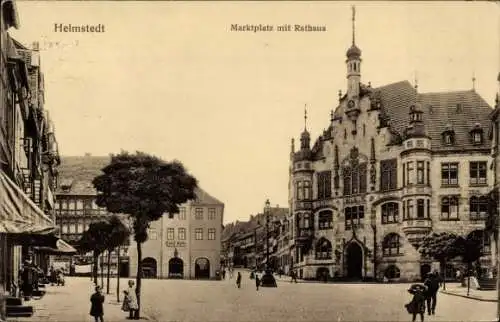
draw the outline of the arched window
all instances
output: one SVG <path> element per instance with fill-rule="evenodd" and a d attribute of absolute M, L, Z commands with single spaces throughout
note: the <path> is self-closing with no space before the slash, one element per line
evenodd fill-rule
<path fill-rule="evenodd" d="M 324 238 L 320 238 L 316 244 L 316 259 L 331 259 L 332 257 L 332 247 L 331 242 L 327 239 L 323 237 Z"/>
<path fill-rule="evenodd" d="M 382 224 L 386 224 L 395 223 L 399 222 L 399 207 L 398 203 L 392 202 L 388 202 L 390 203 L 386 203 L 381 206 L 382 218 Z"/>
<path fill-rule="evenodd" d="M 476 196 L 472 196 L 470 199 L 469 203 L 470 215 L 470 220 L 485 220 L 487 216 L 488 212 L 488 208 L 489 202 L 488 198 L 483 196 L 480 197 Z"/>
<path fill-rule="evenodd" d="M 491 242 L 489 234 L 487 232 L 486 234 L 484 230 L 476 230 L 471 232 L 468 236 L 468 238 L 472 238 L 480 240 L 482 245 L 482 254 L 490 254 L 491 252 Z"/>
<path fill-rule="evenodd" d="M 324 210 L 326 211 L 321 211 L 318 216 L 318 228 L 321 230 L 327 229 L 331 229 L 333 225 L 333 215 L 332 211 L 328 210 Z"/>
<path fill-rule="evenodd" d="M 446 196 L 441 198 L 441 220 L 458 220 L 458 197 L 456 196 Z"/>
<path fill-rule="evenodd" d="M 390 233 L 384 238 L 382 248 L 383 246 L 383 255 L 386 256 L 395 256 L 400 255 L 402 254 L 401 249 L 400 237 L 398 234 L 394 233 Z"/>
<path fill-rule="evenodd" d="M 395 265 L 391 265 L 387 267 L 384 273 L 384 276 L 389 279 L 393 279 L 400 278 L 400 269 Z"/>

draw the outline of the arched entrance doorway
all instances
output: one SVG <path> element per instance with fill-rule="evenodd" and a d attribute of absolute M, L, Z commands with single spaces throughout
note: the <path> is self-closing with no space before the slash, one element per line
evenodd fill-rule
<path fill-rule="evenodd" d="M 431 266 L 428 264 L 422 264 L 420 267 L 420 273 L 421 279 L 423 282 L 426 278 L 429 272 L 431 272 Z"/>
<path fill-rule="evenodd" d="M 351 242 L 346 248 L 346 265 L 347 277 L 351 279 L 362 279 L 363 252 L 362 248 L 359 244 L 355 242 Z"/>
<path fill-rule="evenodd" d="M 150 257 L 148 257 L 142 260 L 142 274 L 143 278 L 156 278 L 157 276 L 157 263 L 155 259 Z"/>
<path fill-rule="evenodd" d="M 317 280 L 324 281 L 322 280 L 328 279 L 329 275 L 329 269 L 326 267 L 320 267 L 317 269 L 316 276 Z"/>
<path fill-rule="evenodd" d="M 197 258 L 195 262 L 195 278 L 197 278 L 201 279 L 206 278 L 206 279 L 210 278 L 210 264 L 208 259 L 206 258 Z"/>
<path fill-rule="evenodd" d="M 183 260 L 177 257 L 174 257 L 169 260 L 168 267 L 168 278 L 175 278 L 182 279 L 183 277 Z"/>

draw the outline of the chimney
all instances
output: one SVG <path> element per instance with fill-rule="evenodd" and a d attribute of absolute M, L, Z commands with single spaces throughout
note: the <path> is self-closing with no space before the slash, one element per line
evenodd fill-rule
<path fill-rule="evenodd" d="M 91 153 L 86 152 L 84 155 L 86 157 L 91 157 Z"/>
<path fill-rule="evenodd" d="M 456 107 L 456 111 L 457 113 L 461 113 L 462 111 L 462 105 L 461 103 L 457 103 Z"/>

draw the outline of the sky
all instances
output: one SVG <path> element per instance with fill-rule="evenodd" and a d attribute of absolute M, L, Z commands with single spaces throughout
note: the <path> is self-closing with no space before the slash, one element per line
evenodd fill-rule
<path fill-rule="evenodd" d="M 498 89 L 497 76 L 500 69 L 499 4 L 482 2 L 222 2 L 17 1 L 21 28 L 9 32 L 20 42 L 28 45 L 35 41 L 40 42 L 42 67 L 45 74 L 46 108 L 51 112 L 61 155 L 108 155 L 122 150 L 147 152 L 168 160 L 181 160 L 204 190 L 225 203 L 224 223 L 248 219 L 250 215 L 262 212 L 266 198 L 275 206 L 288 207 L 288 170 L 291 137 L 297 140 L 304 127 L 304 105 L 308 110 L 307 127 L 314 140 L 329 125 L 330 111 L 338 105 L 338 90 L 347 91 L 345 54 L 352 41 L 351 5 L 356 4 L 356 44 L 362 51 L 361 81 L 375 87 L 403 80 L 417 82 L 420 93 L 472 89 L 474 75 L 476 91 L 492 106 Z M 73 25 L 105 25 L 104 33 L 55 33 L 54 24 Z M 272 32 L 231 31 L 231 24 L 260 24 L 275 26 Z M 326 31 L 306 32 L 293 31 L 295 24 L 326 27 Z M 291 32 L 275 31 L 278 25 L 292 24 Z"/>

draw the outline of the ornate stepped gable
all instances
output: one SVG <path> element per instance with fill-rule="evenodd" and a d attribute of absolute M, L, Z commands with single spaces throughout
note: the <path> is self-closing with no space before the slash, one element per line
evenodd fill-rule
<path fill-rule="evenodd" d="M 483 135 L 483 141 L 481 145 L 474 145 L 471 139 L 470 131 L 479 127 L 486 133 L 488 128 L 489 118 L 493 108 L 474 90 L 430 93 L 417 93 L 416 89 L 407 81 L 401 81 L 376 88 L 371 88 L 360 84 L 362 95 L 369 95 L 371 100 L 371 110 L 380 110 L 381 116 L 381 127 L 387 126 L 394 137 L 390 144 L 400 144 L 409 122 L 409 112 L 412 105 L 419 105 L 423 113 L 423 120 L 426 131 L 431 140 L 433 150 L 453 150 L 458 148 L 462 150 L 482 148 L 488 148 L 491 144 L 490 139 L 487 135 Z M 455 133 L 455 143 L 450 146 L 445 145 L 442 139 L 442 135 L 446 130 L 448 125 L 452 126 Z M 345 109 L 340 106 L 334 112 L 333 120 L 341 119 Z M 341 100 L 345 99 L 345 95 Z"/>

